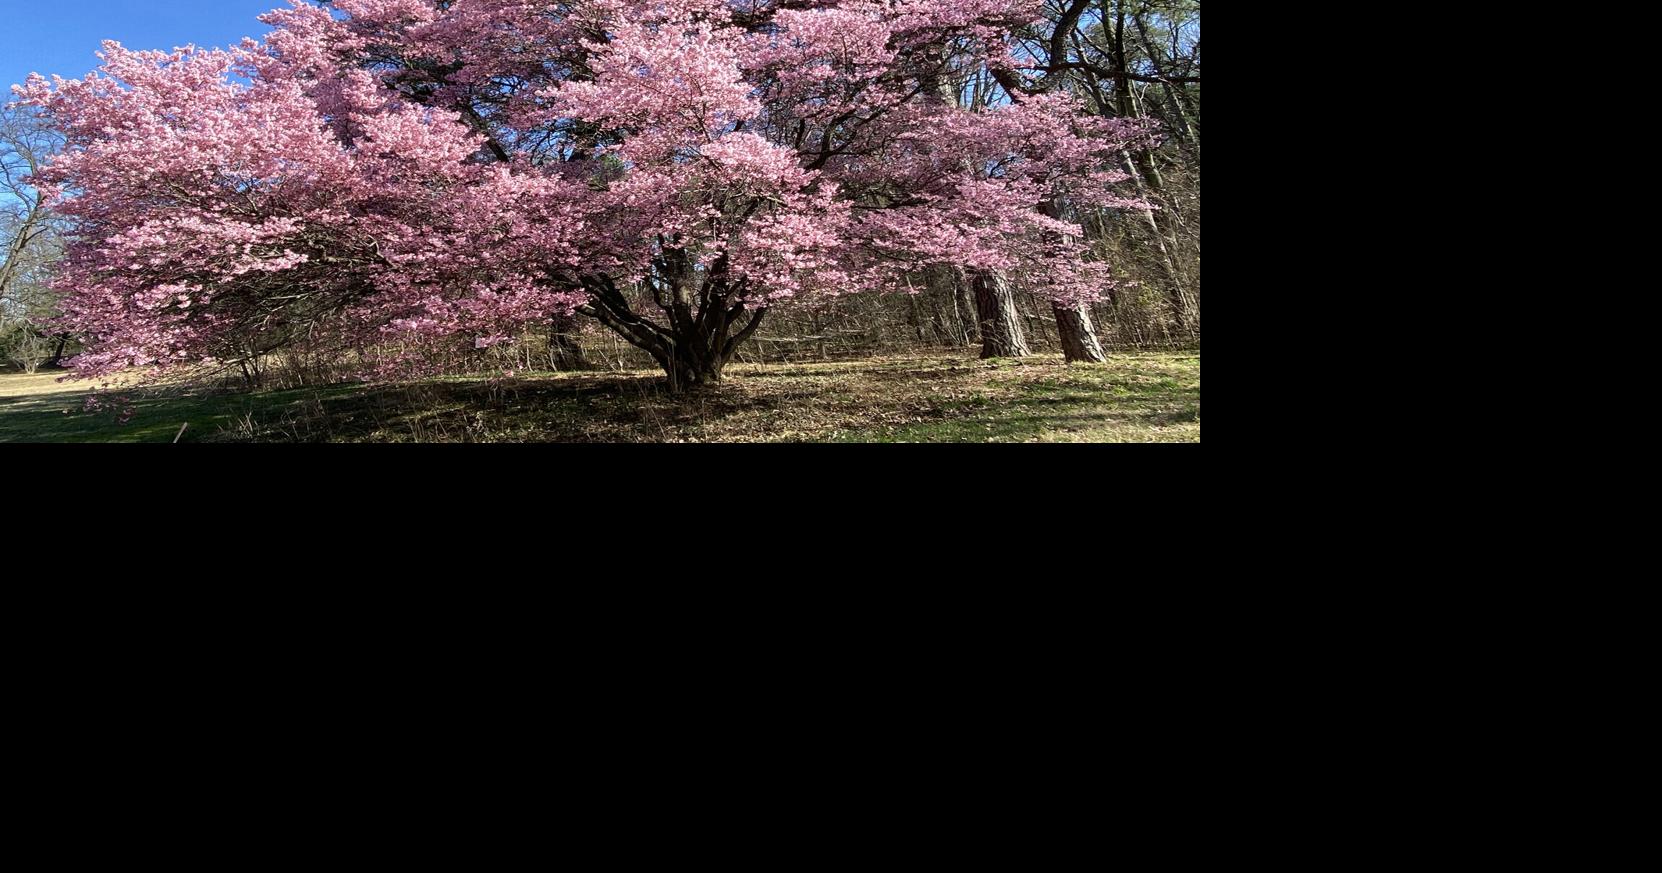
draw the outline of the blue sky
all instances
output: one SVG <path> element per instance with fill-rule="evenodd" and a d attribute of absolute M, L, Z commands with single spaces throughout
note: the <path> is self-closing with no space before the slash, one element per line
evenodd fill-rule
<path fill-rule="evenodd" d="M 185 45 L 222 46 L 233 44 L 245 36 L 261 37 L 268 29 L 255 18 L 263 12 L 286 5 L 286 0 L 0 0 L 0 100 L 10 99 L 10 85 L 21 82 L 31 71 L 77 79 L 99 63 L 93 55 L 103 39 L 113 39 L 131 48 L 172 48 Z"/>

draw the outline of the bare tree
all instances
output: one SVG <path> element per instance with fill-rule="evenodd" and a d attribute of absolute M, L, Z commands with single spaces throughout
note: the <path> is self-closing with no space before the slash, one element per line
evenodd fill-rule
<path fill-rule="evenodd" d="M 68 338 L 50 336 L 44 328 L 56 305 L 49 284 L 49 270 L 62 253 L 63 223 L 53 214 L 40 191 L 31 184 L 31 176 L 42 167 L 46 159 L 60 147 L 63 140 L 32 110 L 0 105 L 0 348 L 7 358 L 29 372 L 62 353 Z"/>

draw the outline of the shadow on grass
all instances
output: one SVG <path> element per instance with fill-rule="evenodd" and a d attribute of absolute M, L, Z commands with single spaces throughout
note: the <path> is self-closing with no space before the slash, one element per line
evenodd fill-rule
<path fill-rule="evenodd" d="M 71 443 L 152 443 L 195 442 L 217 439 L 249 417 L 262 416 L 318 397 L 339 395 L 355 390 L 349 385 L 334 388 L 257 394 L 241 394 L 207 390 L 166 389 L 124 393 L 122 402 L 105 395 L 106 409 L 88 412 L 83 403 L 92 391 L 0 398 L 0 442 Z M 123 423 L 120 410 L 131 414 Z"/>
<path fill-rule="evenodd" d="M 171 443 L 187 423 L 183 442 L 645 442 L 708 441 L 971 442 L 1199 440 L 1199 359 L 1192 363 L 1147 355 L 1100 367 L 1068 368 L 1058 361 L 989 365 L 947 358 L 807 366 L 747 367 L 717 391 L 676 398 L 666 393 L 661 377 L 644 374 L 526 374 L 516 379 L 442 379 L 395 385 L 348 385 L 253 394 L 174 389 L 131 394 L 131 420 L 121 424 L 112 412 L 82 412 L 84 393 L 0 397 L 0 442 L 66 442 Z"/>

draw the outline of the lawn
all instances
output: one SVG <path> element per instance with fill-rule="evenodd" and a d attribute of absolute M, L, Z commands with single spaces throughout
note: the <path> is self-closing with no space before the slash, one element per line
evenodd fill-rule
<path fill-rule="evenodd" d="M 521 374 L 497 379 L 446 379 L 388 386 L 342 385 L 319 389 L 251 393 L 175 388 L 126 393 L 126 422 L 113 411 L 85 411 L 86 384 L 58 383 L 56 375 L 0 374 L 0 442 L 483 442 L 1198 442 L 1200 438 L 1200 358 L 1198 352 L 1116 354 L 1103 365 L 1065 365 L 1058 356 L 984 362 L 964 354 L 913 356 L 833 363 L 734 366 L 720 390 L 683 399 L 666 396 L 652 373 Z"/>

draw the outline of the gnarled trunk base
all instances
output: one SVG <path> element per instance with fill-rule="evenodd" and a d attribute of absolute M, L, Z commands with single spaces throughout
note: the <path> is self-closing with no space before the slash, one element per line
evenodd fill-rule
<path fill-rule="evenodd" d="M 694 312 L 684 307 L 670 308 L 672 325 L 668 327 L 646 320 L 630 310 L 628 303 L 609 280 L 594 280 L 589 287 L 595 294 L 590 303 L 577 309 L 578 313 L 596 318 L 631 344 L 648 352 L 666 373 L 668 389 L 675 394 L 712 387 L 720 384 L 725 368 L 745 341 L 759 328 L 767 313 L 767 309 L 748 310 L 745 303 L 721 304 Z"/>
<path fill-rule="evenodd" d="M 668 365 L 664 367 L 671 393 L 678 394 L 712 389 L 718 386 L 722 380 L 727 360 L 700 359 L 690 355 L 678 355 L 671 358 Z"/>

